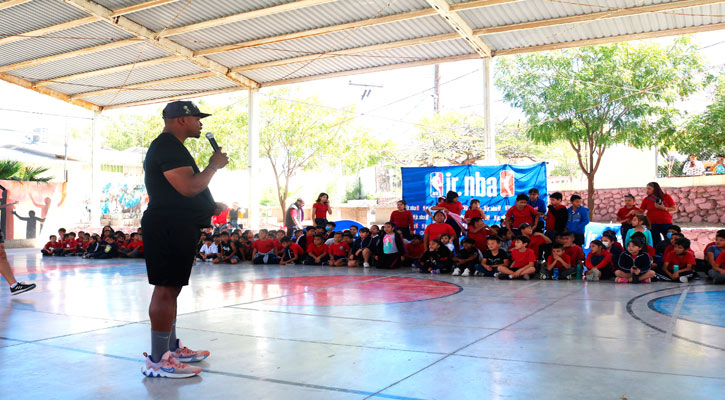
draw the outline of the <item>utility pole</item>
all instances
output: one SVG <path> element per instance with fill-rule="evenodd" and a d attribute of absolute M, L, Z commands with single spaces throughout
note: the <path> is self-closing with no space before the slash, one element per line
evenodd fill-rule
<path fill-rule="evenodd" d="M 440 67 L 437 63 L 434 67 L 434 100 L 433 105 L 434 103 L 434 109 L 435 113 L 440 113 Z"/>

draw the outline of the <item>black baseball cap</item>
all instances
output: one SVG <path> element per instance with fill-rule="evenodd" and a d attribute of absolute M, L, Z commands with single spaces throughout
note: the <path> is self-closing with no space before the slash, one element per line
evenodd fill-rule
<path fill-rule="evenodd" d="M 202 113 L 198 108 L 193 102 L 189 101 L 175 101 L 167 104 L 162 112 L 162 116 L 164 120 L 171 119 L 189 116 L 197 116 L 203 118 L 210 116 L 212 114 Z"/>
<path fill-rule="evenodd" d="M 527 223 L 522 223 L 521 225 L 520 223 L 519 230 L 522 230 L 526 228 L 532 227 L 532 225 Z"/>

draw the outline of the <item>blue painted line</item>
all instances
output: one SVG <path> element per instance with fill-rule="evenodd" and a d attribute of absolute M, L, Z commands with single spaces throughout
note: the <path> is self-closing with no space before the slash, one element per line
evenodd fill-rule
<path fill-rule="evenodd" d="M 213 374 L 251 380 L 292 386 L 304 388 L 315 389 L 343 393 L 357 394 L 372 397 L 399 400 L 425 400 L 419 398 L 391 395 L 370 392 L 358 390 L 303 383 L 277 379 L 260 377 L 251 375 L 233 373 L 204 369 L 203 373 Z M 109 354 L 63 346 L 44 343 L 40 341 L 30 341 L 1 337 L 0 339 L 37 345 L 91 355 L 101 356 L 130 362 L 143 363 L 144 359 L 133 358 Z"/>

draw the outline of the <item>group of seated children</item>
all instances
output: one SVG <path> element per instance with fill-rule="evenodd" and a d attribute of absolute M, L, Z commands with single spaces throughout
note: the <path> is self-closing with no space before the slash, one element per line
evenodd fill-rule
<path fill-rule="evenodd" d="M 115 231 L 109 226 L 105 226 L 101 235 L 79 231 L 77 237 L 75 232 L 66 233 L 66 229 L 60 228 L 57 235 L 50 235 L 49 240 L 41 250 L 42 256 L 80 256 L 84 258 L 107 259 L 119 257 L 134 258 L 144 258 L 144 252 L 141 228 L 127 236 L 121 231 Z"/>

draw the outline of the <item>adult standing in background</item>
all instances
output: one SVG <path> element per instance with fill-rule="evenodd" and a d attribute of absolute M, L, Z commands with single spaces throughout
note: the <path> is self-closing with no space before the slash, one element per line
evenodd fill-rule
<path fill-rule="evenodd" d="M 697 156 L 693 154 L 689 156 L 689 161 L 685 162 L 683 167 L 682 174 L 686 176 L 697 176 L 705 174 L 705 167 L 702 161 L 697 160 Z"/>
<path fill-rule="evenodd" d="M 671 213 L 677 211 L 677 207 L 672 197 L 663 192 L 660 186 L 657 182 L 649 182 L 646 187 L 646 196 L 643 200 L 637 213 L 640 215 L 646 215 L 650 221 L 653 243 L 654 248 L 661 240 L 666 239 L 667 230 L 672 226 L 673 219 Z"/>
<path fill-rule="evenodd" d="M 318 198 L 312 206 L 312 210 L 314 215 L 315 226 L 325 228 L 328 222 L 327 215 L 332 215 L 332 210 L 329 204 L 329 195 L 323 192 L 319 194 Z"/>
<path fill-rule="evenodd" d="M 241 212 L 240 211 L 239 206 L 237 202 L 234 202 L 231 209 L 229 210 L 227 215 L 227 219 L 229 223 L 233 229 L 239 229 L 238 220 Z"/>
<path fill-rule="evenodd" d="M 304 212 L 303 208 L 305 204 L 302 199 L 298 198 L 287 210 L 285 216 L 285 225 L 287 229 L 287 234 L 291 239 L 294 235 L 295 231 L 302 228 L 302 222 L 304 219 Z"/>
<path fill-rule="evenodd" d="M 154 288 L 149 308 L 149 315 L 151 323 L 151 354 L 146 356 L 142 372 L 145 376 L 154 377 L 185 378 L 200 374 L 201 368 L 185 364 L 201 361 L 209 356 L 209 351 L 193 351 L 183 346 L 176 336 L 177 296 L 188 283 L 194 261 L 201 228 L 209 227 L 212 215 L 217 215 L 227 208 L 224 204 L 215 202 L 208 188 L 210 181 L 217 171 L 228 164 L 228 156 L 219 149 L 212 156 L 207 167 L 201 172 L 183 142 L 189 138 L 200 138 L 202 125 L 201 119 L 210 115 L 203 113 L 190 101 L 177 101 L 167 104 L 162 113 L 165 124 L 163 131 L 149 146 L 144 162 L 145 182 L 149 197 L 149 205 L 142 218 L 143 240 L 149 282 Z"/>

